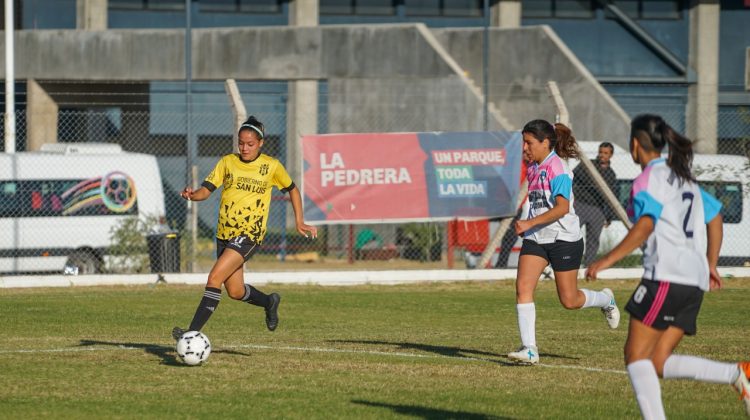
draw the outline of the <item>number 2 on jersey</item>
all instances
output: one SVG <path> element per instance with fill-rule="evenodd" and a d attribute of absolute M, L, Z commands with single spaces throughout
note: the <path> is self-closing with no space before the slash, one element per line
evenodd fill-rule
<path fill-rule="evenodd" d="M 694 194 L 691 192 L 684 192 L 682 195 L 683 202 L 688 201 L 688 204 L 685 216 L 683 222 L 683 230 L 687 238 L 693 238 L 693 231 L 688 229 L 688 224 L 690 219 L 694 198 Z"/>

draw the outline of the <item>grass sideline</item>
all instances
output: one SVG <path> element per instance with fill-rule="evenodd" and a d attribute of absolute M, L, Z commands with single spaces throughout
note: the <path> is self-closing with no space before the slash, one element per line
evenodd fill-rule
<path fill-rule="evenodd" d="M 0 412 L 4 418 L 392 418 L 398 417 L 483 419 L 532 418 L 637 418 L 639 414 L 621 359 L 627 326 L 627 313 L 619 330 L 610 331 L 598 310 L 565 311 L 558 303 L 553 281 L 541 282 L 537 294 L 537 332 L 543 366 L 523 367 L 510 365 L 505 354 L 519 345 L 512 281 L 333 287 L 267 284 L 261 290 L 281 292 L 280 327 L 272 334 L 265 329 L 262 309 L 224 298 L 204 331 L 215 346 L 207 365 L 189 368 L 175 361 L 174 344 L 169 336 L 172 326 L 188 324 L 203 289 L 199 286 L 172 285 L 29 289 L 0 289 L 0 313 L 6 329 L 0 344 Z M 696 337 L 686 338 L 678 351 L 728 361 L 750 358 L 747 299 L 750 279 L 727 279 L 722 292 L 706 294 Z M 731 386 L 682 381 L 662 381 L 666 411 L 669 418 L 739 418 L 745 414 Z M 634 280 L 591 283 L 583 287 L 614 289 L 621 309 L 637 284 Z"/>

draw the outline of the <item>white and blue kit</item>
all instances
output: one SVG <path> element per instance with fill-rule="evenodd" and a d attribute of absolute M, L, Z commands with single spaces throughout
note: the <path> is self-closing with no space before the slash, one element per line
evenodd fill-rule
<path fill-rule="evenodd" d="M 573 203 L 574 199 L 572 190 L 573 174 L 566 162 L 558 156 L 553 150 L 540 164 L 533 163 L 527 167 L 528 192 L 528 213 L 526 219 L 530 219 L 549 211 L 555 204 L 555 197 L 559 195 L 570 201 L 569 211 L 561 218 L 551 223 L 533 228 L 524 233 L 524 239 L 528 239 L 540 244 L 546 244 L 558 241 L 574 242 L 581 239 L 579 219 L 575 214 Z"/>
<path fill-rule="evenodd" d="M 681 182 L 666 164 L 665 159 L 660 158 L 651 161 L 634 181 L 629 205 L 627 210 L 629 218 L 634 223 L 643 216 L 650 216 L 654 221 L 654 230 L 647 240 L 643 252 L 644 278 L 655 281 L 662 281 L 698 287 L 706 292 L 709 288 L 709 269 L 706 254 L 707 241 L 706 224 L 717 216 L 721 208 L 721 203 L 703 190 L 695 183 L 687 181 Z"/>

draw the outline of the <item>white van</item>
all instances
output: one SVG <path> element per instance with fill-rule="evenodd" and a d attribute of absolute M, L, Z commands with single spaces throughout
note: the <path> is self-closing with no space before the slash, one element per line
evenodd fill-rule
<path fill-rule="evenodd" d="M 151 155 L 124 152 L 117 144 L 45 144 L 40 151 L 0 155 L 0 273 L 32 273 L 68 271 L 81 274 L 100 272 L 107 268 L 107 250 L 111 245 L 112 230 L 127 217 L 163 219 L 165 212 L 161 178 L 155 157 Z"/>
<path fill-rule="evenodd" d="M 750 161 L 747 157 L 734 155 L 709 155 L 695 154 L 693 162 L 693 172 L 702 188 L 720 200 L 723 204 L 721 212 L 724 223 L 724 235 L 719 262 L 720 266 L 750 266 L 750 201 Z M 629 152 L 618 145 L 614 145 L 615 151 L 610 163 L 617 177 L 617 184 L 614 189 L 622 205 L 626 206 L 628 201 L 633 179 L 641 173 L 641 167 L 633 162 Z M 603 229 L 600 239 L 599 254 L 606 253 L 619 243 L 628 231 L 621 221 L 614 221 Z M 596 159 L 600 142 L 584 142 L 577 142 L 585 155 L 591 159 Z M 519 239 L 513 246 L 506 267 L 516 267 L 522 241 Z M 500 222 L 490 222 L 490 238 L 494 233 Z M 577 160 L 570 160 L 573 169 L 579 164 Z M 497 252 L 490 261 L 493 267 L 497 259 Z M 467 261 L 469 266 L 475 263 L 476 255 L 473 262 Z M 639 255 L 640 250 L 634 252 Z"/>

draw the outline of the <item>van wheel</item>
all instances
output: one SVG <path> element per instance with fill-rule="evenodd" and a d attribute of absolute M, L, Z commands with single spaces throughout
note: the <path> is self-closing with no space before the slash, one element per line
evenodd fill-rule
<path fill-rule="evenodd" d="M 65 271 L 72 274 L 93 274 L 100 273 L 102 264 L 98 257 L 91 252 L 79 250 L 70 255 L 66 264 Z"/>

